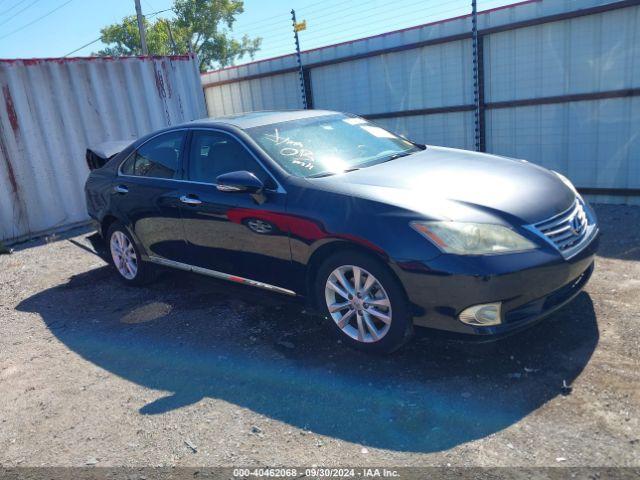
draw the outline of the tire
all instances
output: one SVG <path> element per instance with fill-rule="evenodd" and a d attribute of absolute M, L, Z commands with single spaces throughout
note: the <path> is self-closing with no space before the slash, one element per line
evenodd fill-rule
<path fill-rule="evenodd" d="M 138 246 L 126 228 L 119 222 L 114 222 L 109 228 L 107 234 L 107 248 L 111 265 L 115 268 L 119 278 L 126 284 L 136 286 L 143 285 L 151 281 L 155 276 L 155 272 L 152 265 L 141 260 L 141 255 Z M 126 251 L 128 260 L 123 263 L 122 258 L 118 254 L 118 249 Z"/>
<path fill-rule="evenodd" d="M 317 305 L 341 340 L 353 347 L 366 352 L 388 354 L 398 349 L 410 339 L 413 333 L 413 323 L 408 302 L 402 286 L 386 265 L 373 257 L 356 251 L 344 251 L 332 255 L 325 260 L 319 268 L 315 281 L 315 293 Z M 359 274 L 360 297 L 354 287 L 357 270 Z M 344 280 L 346 280 L 351 290 L 345 288 Z M 351 298 L 344 295 L 356 292 Z M 334 307 L 330 312 L 329 305 Z"/>

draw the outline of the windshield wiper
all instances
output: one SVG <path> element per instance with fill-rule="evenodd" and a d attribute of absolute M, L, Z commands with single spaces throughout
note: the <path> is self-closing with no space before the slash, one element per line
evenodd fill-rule
<path fill-rule="evenodd" d="M 321 172 L 311 175 L 307 176 L 307 178 L 319 178 L 331 176 L 336 174 L 333 172 L 327 171 L 325 172 Z"/>
<path fill-rule="evenodd" d="M 382 163 L 394 160 L 398 158 L 404 157 L 417 152 L 408 152 L 405 151 L 396 153 L 390 155 L 379 162 L 377 163 Z"/>
<path fill-rule="evenodd" d="M 399 152 L 389 155 L 385 157 L 377 158 L 363 164 L 361 164 L 359 168 L 364 168 L 384 163 L 403 157 L 410 155 L 417 152 L 410 152 L 402 151 L 404 152 Z"/>
<path fill-rule="evenodd" d="M 313 175 L 308 176 L 307 178 L 320 178 L 334 175 L 340 173 L 346 173 L 361 169 L 359 168 L 361 167 L 353 167 L 342 171 L 337 172 L 333 172 L 329 171 L 317 173 Z"/>
<path fill-rule="evenodd" d="M 337 173 L 346 173 L 354 171 L 359 170 L 366 167 L 390 161 L 416 153 L 415 151 L 407 152 L 409 151 L 402 151 L 390 155 L 380 160 L 375 160 L 375 161 L 366 163 L 356 167 L 349 168 L 339 172 L 331 172 L 329 171 L 317 173 L 309 176 L 306 178 L 319 178 L 331 176 Z"/>

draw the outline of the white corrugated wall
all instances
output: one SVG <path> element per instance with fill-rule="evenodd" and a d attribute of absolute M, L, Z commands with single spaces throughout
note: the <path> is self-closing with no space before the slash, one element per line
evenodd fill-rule
<path fill-rule="evenodd" d="M 473 104 L 473 82 L 472 73 L 468 67 L 472 61 L 471 40 L 463 40 L 324 66 L 311 69 L 311 83 L 313 87 L 314 108 L 353 112 L 364 115 Z M 453 112 L 430 115 L 419 115 L 380 119 L 375 121 L 418 142 L 462 148 L 473 148 L 473 114 L 464 112 Z"/>
<path fill-rule="evenodd" d="M 487 103 L 640 88 L 640 6 L 622 9 L 493 34 L 486 37 L 484 46 L 485 64 L 485 99 Z M 527 159 L 565 174 L 578 186 L 598 188 L 640 188 L 640 96 L 590 100 L 543 105 L 523 106 L 487 110 L 487 152 Z M 594 200 L 640 204 L 640 198 L 599 196 Z"/>
<path fill-rule="evenodd" d="M 469 32 L 471 28 L 471 20 L 468 16 L 423 25 L 414 28 L 395 31 L 362 39 L 350 41 L 302 52 L 302 64 L 309 66 L 319 62 L 328 61 L 365 53 L 380 49 L 397 47 L 417 42 L 431 40 Z M 530 0 L 516 3 L 513 7 L 495 9 L 481 13 L 478 17 L 478 28 L 483 29 L 497 27 L 515 22 L 531 20 L 537 18 L 616 2 L 618 0 Z M 291 54 L 208 72 L 202 74 L 202 82 L 206 90 L 219 87 L 208 85 L 220 82 L 229 82 L 257 75 L 261 75 L 286 69 L 295 70 L 297 66 L 295 55 Z M 456 46 L 446 53 L 457 54 Z M 296 84 L 295 93 L 300 96 L 299 84 Z M 214 111 L 217 106 L 209 104 L 210 112 Z M 483 8 L 483 0 L 479 0 L 479 9 Z M 309 33 L 313 32 L 313 26 L 309 26 Z M 304 32 L 300 41 L 304 41 Z M 265 77 L 261 77 L 259 81 L 264 81 Z"/>
<path fill-rule="evenodd" d="M 88 172 L 85 160 L 86 146 L 112 140 L 132 140 L 153 130 L 207 116 L 195 57 L 177 56 L 148 58 L 97 58 L 0 60 L 0 87 L 2 91 L 0 114 L 0 240 L 11 241 L 87 221 L 83 188 Z"/>
<path fill-rule="evenodd" d="M 514 24 L 597 7 L 618 4 L 621 8 L 529 26 L 483 34 L 486 151 L 525 159 L 565 173 L 581 188 L 640 189 L 640 98 L 636 94 L 614 98 L 565 101 L 551 100 L 547 104 L 497 107 L 495 103 L 640 89 L 640 6 L 616 0 L 531 0 L 483 12 L 483 0 L 479 0 L 478 28 L 481 32 Z M 470 149 L 474 148 L 472 40 L 459 37 L 471 31 L 471 18 L 466 16 L 302 52 L 302 62 L 309 72 L 314 107 L 369 115 L 374 121 L 420 142 Z M 295 56 L 288 55 L 206 73 L 202 76 L 211 115 L 277 108 L 294 108 L 302 106 Z M 640 197 L 596 196 L 597 201 L 640 203 Z M 449 37 L 452 41 L 390 52 L 394 48 Z M 287 101 L 273 101 L 286 95 Z"/>
<path fill-rule="evenodd" d="M 300 109 L 303 105 L 300 90 L 298 72 L 270 76 L 259 79 L 253 79 L 229 83 L 205 89 L 205 95 L 209 116 L 214 117 L 249 111 L 266 110 Z"/>
<path fill-rule="evenodd" d="M 473 150 L 474 146 L 474 123 L 473 112 L 455 112 L 451 113 L 412 116 L 378 119 L 372 120 L 377 123 L 392 131 L 418 142 L 426 144 Z"/>

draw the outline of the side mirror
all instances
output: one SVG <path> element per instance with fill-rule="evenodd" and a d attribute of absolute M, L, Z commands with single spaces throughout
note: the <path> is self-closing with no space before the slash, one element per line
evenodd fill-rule
<path fill-rule="evenodd" d="M 246 171 L 236 171 L 219 175 L 216 180 L 216 186 L 219 191 L 226 192 L 234 192 L 238 193 L 242 192 L 247 193 L 258 193 L 263 190 L 264 186 L 261 180 L 256 177 L 253 173 Z"/>

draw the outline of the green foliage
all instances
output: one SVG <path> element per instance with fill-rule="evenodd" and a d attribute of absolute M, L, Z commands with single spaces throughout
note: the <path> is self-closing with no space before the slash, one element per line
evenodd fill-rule
<path fill-rule="evenodd" d="M 144 18 L 148 50 L 150 55 L 184 54 L 192 51 L 198 54 L 201 72 L 213 68 L 230 65 L 236 60 L 248 54 L 253 58 L 254 53 L 260 48 L 261 38 L 250 39 L 246 34 L 239 41 L 229 36 L 236 16 L 243 12 L 243 2 L 239 0 L 175 0 L 173 8 L 176 18 L 150 21 Z M 110 46 L 96 53 L 103 56 L 142 55 L 141 46 L 136 16 L 130 16 L 123 19 L 121 23 L 109 25 L 101 30 L 102 42 Z"/>

